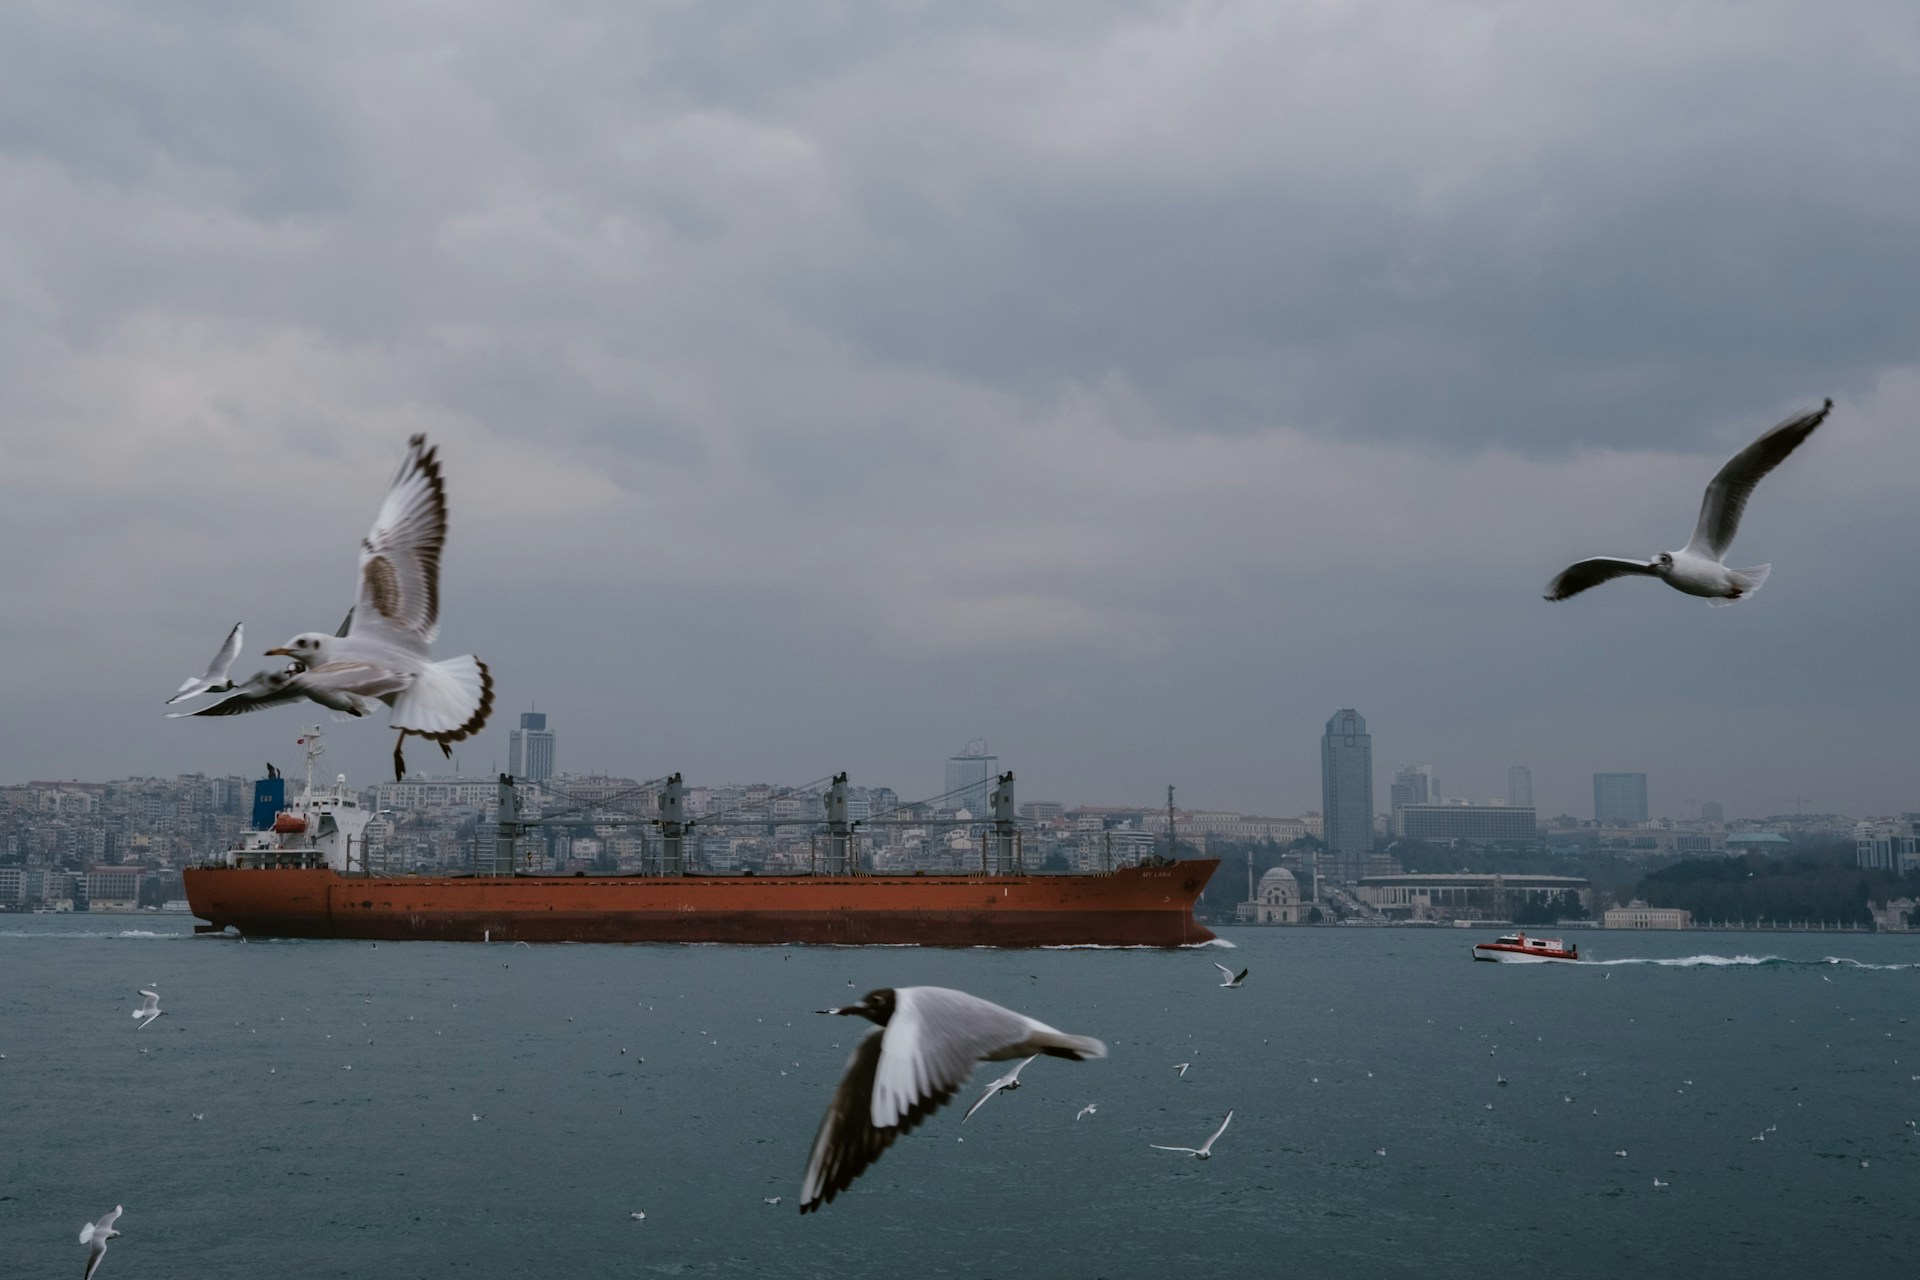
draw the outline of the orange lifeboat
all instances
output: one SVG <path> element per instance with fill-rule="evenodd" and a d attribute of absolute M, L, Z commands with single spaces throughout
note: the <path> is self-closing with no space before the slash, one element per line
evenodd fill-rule
<path fill-rule="evenodd" d="M 307 828 L 307 822 L 303 816 L 289 812 L 283 812 L 276 815 L 272 828 L 276 834 L 297 834 L 304 833 Z"/>

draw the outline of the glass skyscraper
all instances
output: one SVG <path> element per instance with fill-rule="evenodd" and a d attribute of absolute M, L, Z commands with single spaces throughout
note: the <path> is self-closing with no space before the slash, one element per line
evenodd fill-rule
<path fill-rule="evenodd" d="M 946 767 L 946 794 L 940 805 L 946 808 L 967 810 L 973 818 L 987 817 L 990 780 L 998 777 L 998 757 L 987 753 L 985 740 L 977 740 L 968 743 L 962 753 L 949 757 Z"/>
<path fill-rule="evenodd" d="M 1508 781 L 1507 802 L 1509 806 L 1528 808 L 1533 807 L 1532 783 L 1530 769 L 1525 766 L 1515 765 L 1510 768 Z"/>
<path fill-rule="evenodd" d="M 554 775 L 554 734 L 546 729 L 546 713 L 529 712 L 520 714 L 520 727 L 510 732 L 508 772 L 513 776 L 536 781 L 549 781 Z"/>
<path fill-rule="evenodd" d="M 1649 816 L 1646 775 L 1642 773 L 1597 773 L 1593 776 L 1595 821 L 1602 825 L 1634 824 L 1646 822 Z"/>
<path fill-rule="evenodd" d="M 1351 708 L 1338 710 L 1328 722 L 1322 743 L 1324 841 L 1344 880 L 1357 883 L 1373 843 L 1373 815 L 1371 741 L 1363 717 Z"/>

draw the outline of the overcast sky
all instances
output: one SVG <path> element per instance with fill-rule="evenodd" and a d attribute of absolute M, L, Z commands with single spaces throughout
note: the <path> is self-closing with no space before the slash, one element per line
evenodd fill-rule
<path fill-rule="evenodd" d="M 1593 771 L 1646 771 L 1656 813 L 1919 810 L 1915 539 L 1920 533 L 1920 11 L 1905 0 L 1851 3 L 806 3 L 127 3 L 0 7 L 0 781 L 289 768 L 317 708 L 170 722 L 160 704 L 244 618 L 251 652 L 335 623 L 354 596 L 356 548 L 413 431 L 440 444 L 451 500 L 439 653 L 477 652 L 498 682 L 494 722 L 458 754 L 465 773 L 501 769 L 517 712 L 547 710 L 563 770 L 800 784 L 841 769 L 914 798 L 942 791 L 945 756 L 984 737 L 1030 799 L 1151 803 L 1171 781 L 1184 805 L 1288 814 L 1319 807 L 1318 735 L 1336 707 L 1357 706 L 1372 728 L 1379 808 L 1394 765 L 1431 762 L 1449 795 L 1503 795 L 1509 764 L 1531 765 L 1540 808 L 1590 817 Z M 1831 421 L 1757 491 L 1730 562 L 1776 568 L 1756 600 L 1723 610 L 1637 578 L 1550 606 L 1540 590 L 1571 559 L 1682 546 L 1711 473 L 1753 434 L 1831 395 Z M 383 721 L 331 725 L 329 765 L 377 782 L 393 744 Z"/>

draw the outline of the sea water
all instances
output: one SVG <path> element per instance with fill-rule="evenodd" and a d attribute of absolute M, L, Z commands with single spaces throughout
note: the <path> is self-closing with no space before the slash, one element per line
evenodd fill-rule
<path fill-rule="evenodd" d="M 1564 1277 L 1898 1275 L 1920 1263 L 1920 938 L 1855 934 L 1581 934 L 1582 966 L 1473 964 L 1467 930 L 1223 930 L 1228 946 L 1176 951 L 250 942 L 189 936 L 187 920 L 149 915 L 0 916 L 0 1275 L 57 1274 L 84 1265 L 78 1228 L 119 1203 L 126 1208 L 100 1277 L 671 1275 L 798 1277 L 1494 1277 L 1524 1268 Z M 812 1013 L 884 985 L 954 985 L 1111 1045 L 1105 1061 L 1039 1060 L 964 1126 L 960 1116 L 997 1064 L 815 1216 L 797 1214 L 798 1179 L 826 1101 L 865 1022 Z M 1148 1145 L 1197 1146 L 1231 1108 L 1235 1118 L 1206 1163 Z M 165 1016 L 142 1030 L 129 1015 L 141 986 L 157 986 Z M 1214 960 L 1252 970 L 1243 989 L 1220 989 Z"/>

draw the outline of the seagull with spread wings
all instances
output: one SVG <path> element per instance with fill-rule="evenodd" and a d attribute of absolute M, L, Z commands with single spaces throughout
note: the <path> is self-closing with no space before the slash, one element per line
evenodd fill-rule
<path fill-rule="evenodd" d="M 1012 1091 L 1020 1088 L 1019 1073 L 1039 1055 L 1035 1054 L 1016 1064 L 1010 1072 L 990 1083 L 985 1091 L 968 1110 L 963 1116 L 963 1124 L 989 1100 L 1001 1091 Z"/>
<path fill-rule="evenodd" d="M 818 1012 L 865 1017 L 880 1027 L 857 1044 L 820 1126 L 803 1175 L 799 1212 L 812 1212 L 844 1190 L 896 1140 L 954 1097 L 980 1061 L 1006 1061 L 1044 1054 L 1076 1060 L 1105 1057 L 1107 1047 L 1097 1039 L 1067 1034 L 1029 1017 L 961 991 L 937 987 L 882 988 L 868 993 L 860 1003 Z"/>
<path fill-rule="evenodd" d="M 165 1012 L 158 1007 L 159 997 L 157 991 L 149 989 L 140 989 L 139 993 L 144 999 L 141 1006 L 131 1012 L 131 1016 L 138 1020 L 136 1030 L 144 1029 Z"/>
<path fill-rule="evenodd" d="M 1234 1113 L 1231 1109 L 1221 1124 L 1206 1140 L 1200 1149 L 1149 1144 L 1153 1149 L 1178 1152 L 1191 1155 L 1200 1160 L 1210 1159 L 1212 1147 L 1217 1139 L 1223 1134 L 1230 1123 Z"/>
<path fill-rule="evenodd" d="M 80 1243 L 91 1245 L 82 1280 L 90 1280 L 100 1264 L 109 1240 L 122 1234 L 112 1226 L 123 1211 L 122 1206 L 117 1206 L 114 1210 L 104 1215 L 98 1221 L 83 1225 L 78 1237 Z"/>
<path fill-rule="evenodd" d="M 409 733 L 436 742 L 449 757 L 452 744 L 482 729 L 493 707 L 493 681 L 487 665 L 472 654 L 436 661 L 428 656 L 439 629 L 439 569 L 447 528 L 447 503 L 436 449 L 416 434 L 371 529 L 360 544 L 358 597 L 337 634 L 304 632 L 265 652 L 290 658 L 297 669 L 255 677 L 263 686 L 256 692 L 241 691 L 195 715 L 228 715 L 305 698 L 350 715 L 365 715 L 377 701 L 391 707 L 390 725 L 400 732 L 394 751 L 396 779 L 405 776 L 404 742 Z"/>
<path fill-rule="evenodd" d="M 1214 967 L 1220 971 L 1223 981 L 1218 985 L 1224 988 L 1241 988 L 1250 972 L 1250 968 L 1243 968 L 1237 975 L 1228 967 L 1215 962 Z"/>
<path fill-rule="evenodd" d="M 1830 413 L 1833 402 L 1828 398 L 1821 409 L 1786 420 L 1769 430 L 1725 463 L 1706 489 L 1694 534 L 1685 548 L 1674 552 L 1661 552 L 1648 561 L 1611 557 L 1596 557 L 1577 562 L 1556 576 L 1544 592 L 1547 601 L 1562 600 L 1619 576 L 1636 575 L 1659 577 L 1679 591 L 1709 599 L 1714 606 L 1730 605 L 1757 592 L 1770 576 L 1771 564 L 1745 569 L 1728 569 L 1724 562 L 1747 502 L 1757 483 L 1805 441 Z"/>

